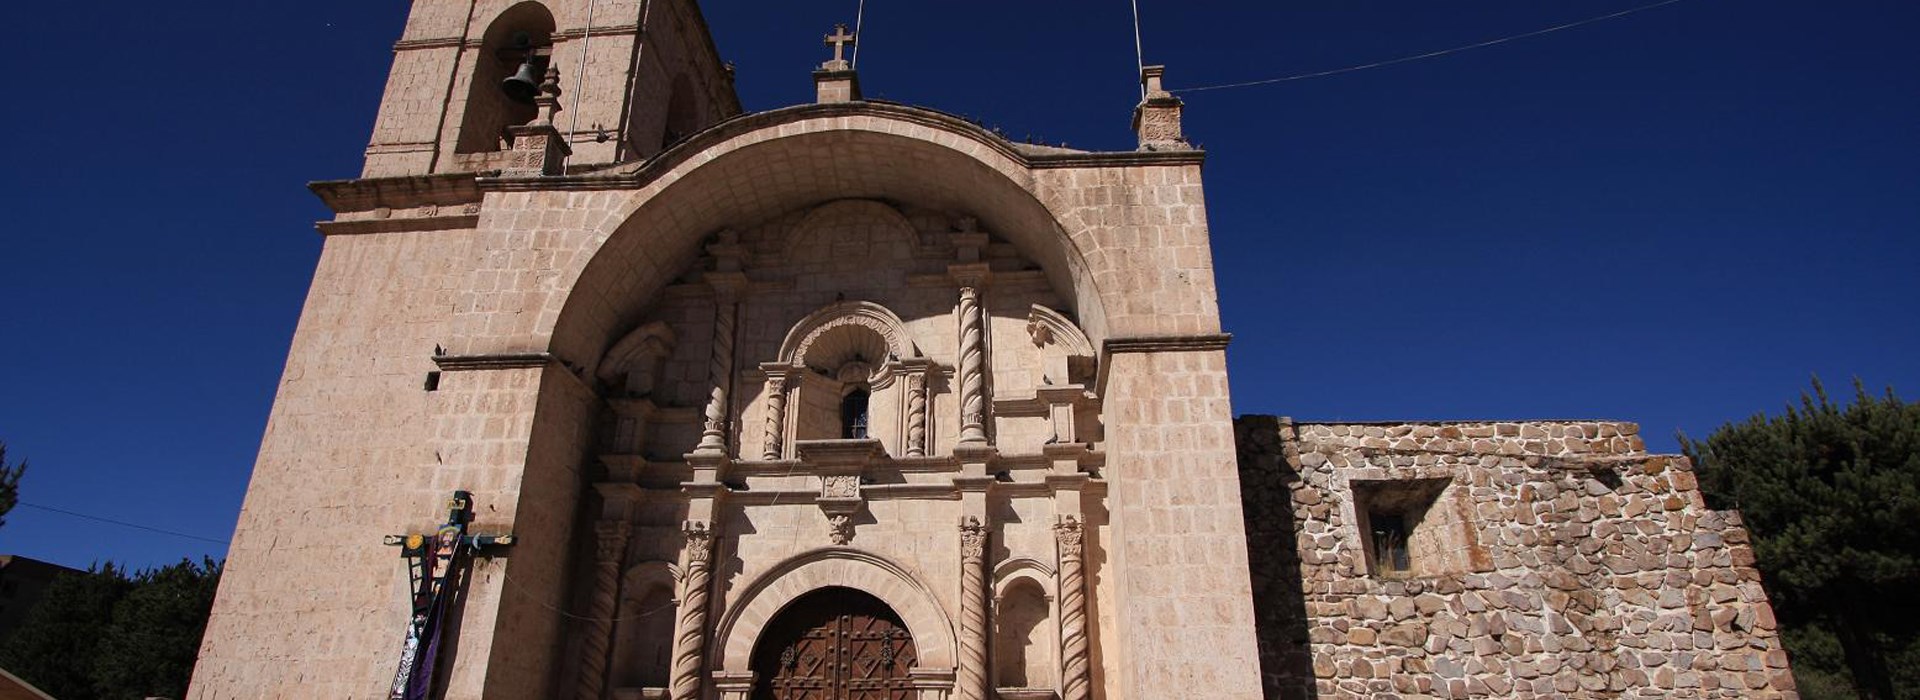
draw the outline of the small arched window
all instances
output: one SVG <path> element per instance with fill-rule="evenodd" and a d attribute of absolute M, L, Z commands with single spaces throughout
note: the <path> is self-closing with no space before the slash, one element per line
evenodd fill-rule
<path fill-rule="evenodd" d="M 870 393 L 865 388 L 858 388 L 847 394 L 842 400 L 841 409 L 842 439 L 868 439 Z"/>

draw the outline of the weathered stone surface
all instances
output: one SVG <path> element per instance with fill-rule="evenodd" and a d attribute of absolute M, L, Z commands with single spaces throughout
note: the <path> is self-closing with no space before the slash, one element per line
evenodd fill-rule
<path fill-rule="evenodd" d="M 1705 509 L 1685 459 L 1646 454 L 1631 423 L 1310 424 L 1248 416 L 1237 427 L 1268 697 L 1291 697 L 1312 690 L 1322 698 L 1378 698 L 1382 666 L 1387 666 L 1391 692 L 1449 697 L 1797 698 L 1785 655 L 1737 516 Z M 1447 484 L 1416 519 L 1409 539 L 1415 576 L 1375 573 L 1358 520 L 1371 505 L 1354 484 L 1436 481 Z M 1420 557 L 1449 554 L 1419 547 L 1424 538 L 1459 548 L 1461 565 L 1422 575 Z M 1353 624 L 1345 635 L 1308 637 L 1287 630 Z M 1304 605 L 1275 604 L 1281 591 L 1304 597 Z M 1312 673 L 1291 669 L 1285 659 L 1311 659 Z M 1291 529 L 1255 519 L 1288 518 Z"/>

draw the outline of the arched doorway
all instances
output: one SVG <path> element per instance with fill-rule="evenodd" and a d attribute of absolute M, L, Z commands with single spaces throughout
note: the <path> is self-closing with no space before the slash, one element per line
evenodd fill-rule
<path fill-rule="evenodd" d="M 850 588 L 828 587 L 798 597 L 770 622 L 754 647 L 751 664 L 756 677 L 753 700 L 909 700 L 913 691 L 908 671 L 917 665 L 917 654 L 912 637 L 898 615 L 880 599 Z"/>

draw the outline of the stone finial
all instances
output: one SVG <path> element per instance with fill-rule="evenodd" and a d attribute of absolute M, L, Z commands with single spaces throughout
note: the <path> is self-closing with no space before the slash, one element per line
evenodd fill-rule
<path fill-rule="evenodd" d="M 1143 67 L 1141 75 L 1141 80 L 1144 90 L 1143 100 L 1135 110 L 1133 124 L 1139 140 L 1139 151 L 1192 150 L 1183 135 L 1181 126 L 1183 102 L 1164 88 L 1163 81 L 1165 67 L 1156 65 Z"/>
<path fill-rule="evenodd" d="M 825 43 L 833 48 L 833 58 L 821 64 L 814 74 L 818 104 L 838 103 L 862 100 L 858 77 L 845 53 L 848 47 L 855 45 L 856 39 L 848 30 L 846 24 L 836 24 L 834 33 L 825 37 Z"/>
<path fill-rule="evenodd" d="M 560 97 L 562 93 L 559 83 L 561 75 L 557 68 L 550 65 L 547 70 L 534 101 L 539 113 L 535 124 L 554 124 L 557 113 L 560 109 Z"/>

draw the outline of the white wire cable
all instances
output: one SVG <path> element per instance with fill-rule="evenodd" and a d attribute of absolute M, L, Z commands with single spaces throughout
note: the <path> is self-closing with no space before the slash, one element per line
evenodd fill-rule
<path fill-rule="evenodd" d="M 854 30 L 854 41 L 853 50 L 849 67 L 851 69 L 857 70 L 857 65 L 861 44 L 861 33 L 863 25 L 864 11 L 865 0 L 860 0 L 858 5 L 856 17 L 856 24 Z"/>
<path fill-rule="evenodd" d="M 1349 73 L 1443 56 L 1561 31 L 1618 18 L 1678 3 L 1685 0 L 1664 0 L 1659 2 L 1533 31 L 1451 48 L 1376 62 L 1335 69 L 1268 79 L 1209 85 L 1171 90 L 1176 93 L 1185 93 L 1265 85 Z"/>

